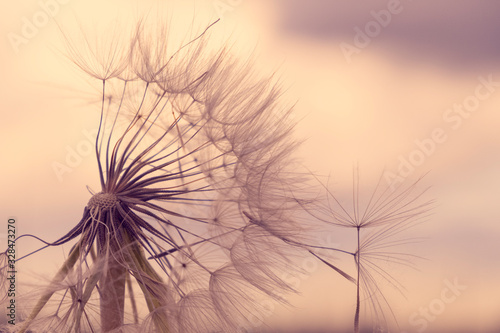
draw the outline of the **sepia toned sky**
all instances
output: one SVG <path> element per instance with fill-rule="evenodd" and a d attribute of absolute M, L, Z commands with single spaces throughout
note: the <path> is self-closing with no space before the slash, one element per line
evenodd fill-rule
<path fill-rule="evenodd" d="M 329 176 L 329 185 L 339 197 L 350 198 L 353 166 L 358 165 L 362 187 L 371 191 L 382 174 L 384 183 L 403 172 L 408 182 L 428 172 L 420 185 L 431 186 L 428 196 L 437 200 L 434 215 L 414 230 L 416 237 L 426 237 L 425 241 L 411 249 L 427 259 L 417 262 L 418 270 L 394 271 L 406 288 L 404 297 L 388 288 L 388 297 L 403 332 L 419 332 L 420 325 L 410 322 L 410 317 L 426 323 L 425 332 L 497 332 L 500 327 L 500 288 L 497 283 L 500 276 L 500 52 L 500 3 L 486 0 L 384 1 L 310 0 L 172 1 L 165 5 L 159 0 L 143 3 L 165 6 L 172 14 L 170 21 L 188 25 L 193 14 L 201 19 L 200 26 L 221 17 L 221 22 L 215 27 L 214 38 L 231 38 L 236 52 L 255 52 L 263 72 L 277 70 L 287 88 L 284 99 L 295 106 L 297 136 L 306 140 L 298 154 L 306 166 L 318 175 Z M 23 44 L 14 47 L 8 36 L 22 35 L 24 22 L 32 20 L 42 9 L 39 1 L 25 0 L 6 4 L 0 15 L 0 108 L 2 119 L 0 126 L 0 203 L 1 219 L 16 216 L 18 229 L 53 241 L 79 220 L 83 208 L 90 196 L 85 186 L 97 188 L 94 160 L 91 154 L 81 154 L 72 161 L 71 172 L 57 176 L 53 162 L 64 163 L 73 150 L 87 147 L 87 133 L 95 128 L 97 114 L 94 106 L 84 101 L 93 88 L 65 58 L 58 25 L 70 24 L 77 18 L 89 18 L 91 23 L 138 6 L 134 1 L 109 1 L 104 5 L 97 1 L 65 0 L 53 8 L 54 20 L 40 23 Z M 261 330 L 289 332 L 328 332 L 331 327 L 350 327 L 355 306 L 354 287 L 321 265 L 313 266 L 299 284 L 301 295 L 290 297 L 291 309 L 275 305 Z M 440 303 L 444 289 L 456 280 L 465 289 L 428 321 L 416 313 Z M 30 262 L 25 274 L 40 268 L 58 269 L 58 262 Z M 38 247 L 38 243 L 26 241 L 18 251 L 25 253 Z M 332 239 L 338 243 L 346 242 L 332 230 Z M 65 255 L 61 250 L 53 250 L 54 257 Z"/>

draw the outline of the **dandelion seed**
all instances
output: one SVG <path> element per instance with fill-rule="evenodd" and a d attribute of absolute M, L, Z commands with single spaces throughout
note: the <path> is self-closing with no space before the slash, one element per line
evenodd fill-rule
<path fill-rule="evenodd" d="M 427 217 L 433 201 L 422 201 L 422 197 L 426 190 L 416 192 L 416 187 L 421 178 L 406 188 L 401 187 L 393 192 L 388 188 L 382 189 L 379 182 L 364 207 L 360 207 L 359 182 L 357 170 L 353 177 L 352 209 L 350 210 L 325 186 L 327 193 L 327 206 L 314 209 L 306 204 L 302 205 L 309 213 L 320 221 L 336 227 L 351 228 L 355 230 L 356 240 L 356 249 L 352 251 L 337 248 L 317 246 L 310 246 L 310 252 L 321 261 L 348 280 L 356 285 L 356 307 L 354 317 L 354 332 L 359 333 L 360 327 L 361 305 L 366 304 L 367 316 L 371 318 L 373 327 L 386 327 L 391 318 L 395 320 L 391 307 L 380 286 L 381 282 L 388 284 L 400 291 L 403 287 L 384 266 L 386 264 L 408 266 L 412 267 L 412 260 L 419 257 L 397 249 L 399 247 L 417 241 L 417 238 L 398 238 L 402 233 Z M 327 250 L 348 255 L 353 257 L 356 269 L 356 276 L 352 277 L 322 254 L 317 253 L 318 249 Z M 389 311 L 390 317 L 386 316 Z"/>

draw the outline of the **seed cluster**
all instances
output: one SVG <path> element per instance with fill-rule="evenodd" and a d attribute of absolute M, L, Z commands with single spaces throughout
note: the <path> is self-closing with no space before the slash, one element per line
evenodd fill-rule
<path fill-rule="evenodd" d="M 117 196 L 111 193 L 104 193 L 100 192 L 92 196 L 87 205 L 87 207 L 91 209 L 93 208 L 97 208 L 100 210 L 107 210 L 117 205 L 118 201 Z"/>

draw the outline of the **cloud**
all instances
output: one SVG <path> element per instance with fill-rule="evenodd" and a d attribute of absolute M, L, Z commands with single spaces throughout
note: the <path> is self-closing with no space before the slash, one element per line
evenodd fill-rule
<path fill-rule="evenodd" d="M 500 2 L 484 0 L 473 1 L 459 0 L 442 0 L 432 1 L 400 0 L 401 12 L 393 17 L 391 22 L 377 38 L 377 43 L 392 51 L 402 51 L 405 56 L 412 54 L 416 58 L 426 57 L 452 64 L 477 68 L 478 65 L 497 64 L 500 58 L 500 43 L 496 43 L 500 24 L 498 17 L 500 10 Z M 354 27 L 362 28 L 373 18 L 371 12 L 386 9 L 390 1 L 373 0 L 368 2 L 341 0 L 312 0 L 308 1 L 294 0 L 280 0 L 281 8 L 281 30 L 288 34 L 329 41 L 343 41 L 352 43 L 355 34 Z"/>

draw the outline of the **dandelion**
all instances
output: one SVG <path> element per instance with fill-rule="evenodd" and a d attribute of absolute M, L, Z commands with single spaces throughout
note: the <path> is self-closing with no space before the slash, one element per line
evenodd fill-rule
<path fill-rule="evenodd" d="M 419 257 L 412 254 L 404 252 L 400 247 L 419 240 L 415 237 L 407 238 L 399 238 L 403 232 L 414 226 L 428 216 L 433 201 L 421 200 L 426 190 L 416 191 L 420 179 L 405 188 L 401 187 L 394 191 L 388 187 L 383 189 L 379 181 L 364 208 L 360 207 L 359 176 L 357 170 L 353 177 L 352 209 L 350 210 L 325 186 L 327 193 L 327 206 L 314 209 L 303 205 L 310 214 L 320 221 L 335 227 L 350 228 L 355 230 L 356 246 L 354 251 L 326 246 L 310 246 L 310 253 L 356 286 L 356 307 L 354 317 L 354 332 L 359 333 L 361 308 L 362 303 L 367 303 L 367 315 L 372 317 L 372 326 L 380 328 L 386 327 L 389 320 L 386 313 L 389 312 L 394 320 L 396 319 L 380 285 L 382 282 L 390 285 L 400 291 L 404 288 L 384 266 L 388 264 L 392 266 L 397 265 L 414 267 L 411 260 Z M 325 251 L 353 256 L 355 267 L 355 277 L 351 276 L 334 264 Z"/>
<path fill-rule="evenodd" d="M 296 202 L 292 193 L 301 181 L 293 169 L 292 151 L 298 145 L 291 139 L 293 124 L 289 118 L 290 110 L 279 105 L 280 88 L 272 79 L 255 77 L 249 64 L 243 66 L 224 49 L 211 53 L 206 49 L 208 29 L 175 48 L 167 40 L 166 26 L 152 27 L 140 20 L 129 39 L 118 46 L 113 38 L 108 46 L 99 42 L 94 50 L 86 37 L 81 46 L 68 36 L 69 55 L 79 68 L 101 83 L 101 112 L 95 148 L 100 189 L 93 193 L 84 209 L 82 218 L 71 230 L 48 246 L 73 244 L 65 262 L 47 287 L 42 291 L 19 332 L 207 332 L 234 332 L 247 325 L 259 309 L 259 297 L 267 296 L 283 302 L 282 293 L 295 291 L 280 277 L 294 272 L 293 259 L 300 252 L 289 242 L 298 240 L 305 227 L 295 221 Z"/>

